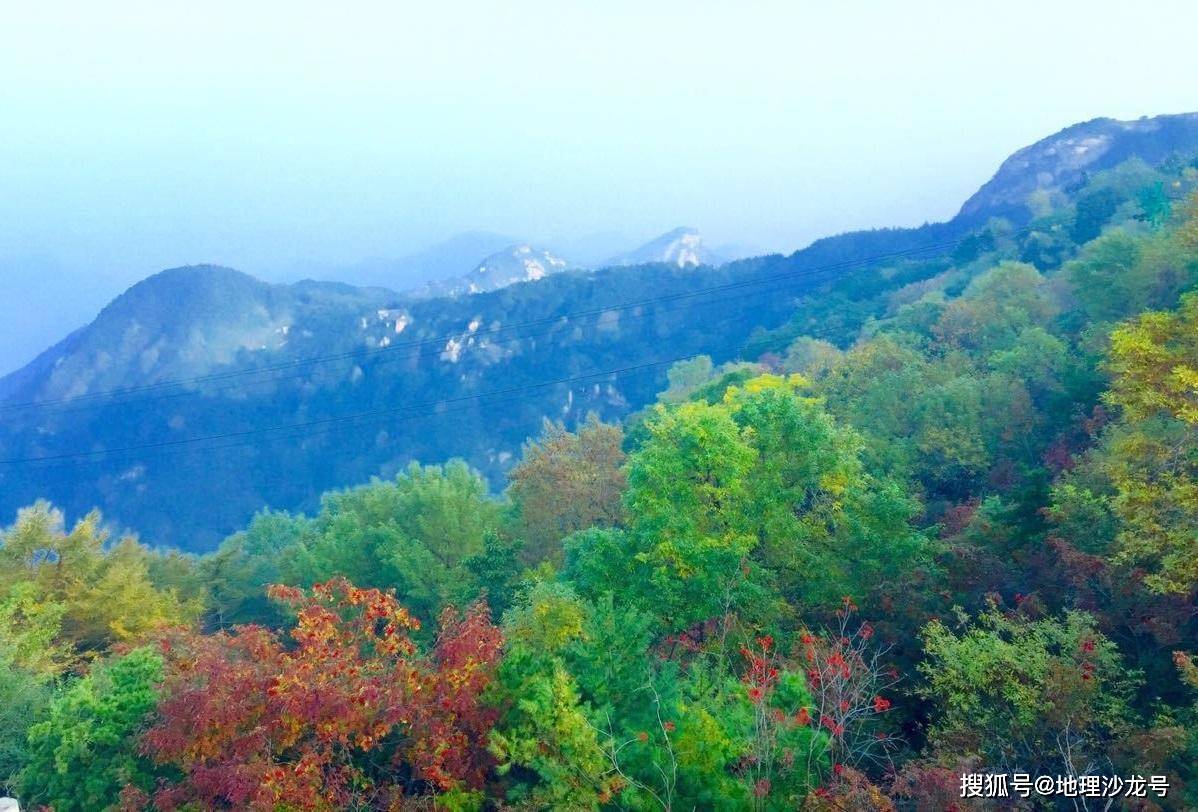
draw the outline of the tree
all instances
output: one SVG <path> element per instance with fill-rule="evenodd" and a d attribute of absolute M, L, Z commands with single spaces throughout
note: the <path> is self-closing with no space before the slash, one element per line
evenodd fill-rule
<path fill-rule="evenodd" d="M 919 667 L 927 681 L 922 693 L 935 704 L 939 713 L 930 735 L 935 750 L 945 758 L 975 753 L 982 757 L 982 766 L 988 771 L 1072 775 L 1111 772 L 1114 745 L 1135 726 L 1129 701 L 1138 683 L 1139 675 L 1126 669 L 1116 646 L 1096 629 L 1092 616 L 1072 611 L 1063 617 L 1034 620 L 1005 616 L 993 607 L 970 622 L 962 616 L 960 633 L 955 633 L 935 619 L 921 633 L 928 659 Z"/>
<path fill-rule="evenodd" d="M 788 347 L 781 366 L 785 371 L 814 377 L 824 374 L 841 355 L 841 351 L 828 341 L 802 336 L 793 341 Z"/>
<path fill-rule="evenodd" d="M 484 747 L 495 714 L 479 702 L 493 674 L 503 640 L 480 604 L 461 614 L 451 609 L 443 613 L 440 633 L 430 654 L 420 656 L 410 634 L 420 625 L 389 593 L 354 587 L 342 578 L 306 590 L 274 586 L 271 593 L 295 609 L 294 648 L 286 648 L 273 633 L 252 625 L 208 636 L 182 635 L 167 639 L 168 667 L 157 722 L 144 734 L 143 749 L 161 766 L 178 772 L 182 780 L 166 783 L 153 794 L 157 808 L 172 809 L 191 804 L 265 810 L 296 807 L 386 809 L 404 797 L 433 795 L 462 802 L 478 794 L 491 760 Z"/>
<path fill-rule="evenodd" d="M 477 596 L 484 595 L 494 617 L 501 617 L 514 601 L 520 582 L 522 570 L 519 559 L 521 544 L 519 539 L 508 539 L 493 531 L 485 531 L 482 550 L 463 561 L 463 568 L 470 577 L 464 587 L 463 601 Z"/>
<path fill-rule="evenodd" d="M 30 728 L 44 712 L 52 697 L 52 687 L 48 678 L 17 665 L 6 651 L 0 650 L 0 790 L 12 795 L 18 794 L 17 783 L 19 771 L 28 762 L 27 735 Z"/>
<path fill-rule="evenodd" d="M 224 540 L 217 551 L 203 559 L 200 568 L 208 583 L 210 611 L 218 628 L 240 624 L 257 624 L 280 628 L 287 620 L 279 603 L 269 599 L 265 589 L 269 584 L 282 582 L 287 558 L 294 555 L 310 524 L 309 519 L 276 512 L 263 512 L 256 515 L 245 530 L 238 532 Z"/>
<path fill-rule="evenodd" d="M 836 730 L 821 731 L 818 726 L 819 717 L 813 715 L 817 706 L 801 665 L 786 662 L 779 654 L 772 636 L 765 635 L 739 648 L 746 665 L 741 681 L 751 709 L 752 728 L 745 765 L 746 776 L 752 789 L 755 809 L 795 809 L 809 791 L 821 782 L 822 774 L 829 766 L 829 755 Z"/>
<path fill-rule="evenodd" d="M 561 541 L 570 534 L 594 526 L 610 527 L 619 525 L 623 519 L 622 496 L 626 483 L 624 471 L 623 433 L 620 426 L 602 423 L 592 413 L 575 433 L 568 432 L 561 423 L 545 421 L 540 439 L 525 444 L 521 461 L 509 473 L 509 493 L 514 502 L 517 518 L 517 533 L 524 539 L 523 558 L 530 565 L 546 560 L 559 565 L 562 559 Z"/>
<path fill-rule="evenodd" d="M 61 625 L 67 607 L 62 603 L 40 599 L 35 583 L 18 581 L 7 588 L 7 593 L 0 602 L 0 657 L 20 668 L 45 677 L 54 677 L 64 672 L 73 661 L 74 653 L 70 645 L 60 639 Z"/>
<path fill-rule="evenodd" d="M 884 661 L 890 647 L 877 644 L 873 625 L 856 621 L 857 606 L 846 596 L 836 612 L 837 626 L 822 633 L 802 632 L 799 639 L 806 685 L 809 691 L 810 704 L 804 706 L 803 718 L 827 735 L 815 743 L 810 756 L 814 765 L 824 760 L 831 763 L 834 775 L 839 776 L 842 769 L 869 770 L 876 774 L 893 770 L 891 756 L 901 743 L 883 723 L 892 706 L 891 693 L 899 682 L 899 671 Z"/>
<path fill-rule="evenodd" d="M 1117 493 L 1111 504 L 1122 525 L 1117 538 L 1120 560 L 1148 568 L 1147 586 L 1159 592 L 1185 594 L 1198 585 L 1198 549 L 1194 542 L 1198 527 L 1198 443 L 1194 431 L 1198 414 L 1198 294 L 1189 294 L 1176 312 L 1149 312 L 1113 330 L 1107 367 L 1113 379 L 1105 400 L 1122 411 L 1121 422 L 1108 432 L 1108 472 Z"/>
<path fill-rule="evenodd" d="M 60 639 L 81 652 L 95 654 L 114 642 L 136 642 L 147 639 L 154 631 L 168 626 L 190 623 L 198 616 L 201 607 L 197 601 L 182 601 L 174 591 L 156 589 L 149 576 L 150 555 L 133 537 L 126 537 L 110 547 L 98 513 L 92 512 L 66 533 L 62 513 L 43 502 L 19 512 L 16 524 L 0 533 L 0 562 L 10 574 L 10 584 L 30 583 L 37 600 L 62 605 Z"/>
<path fill-rule="evenodd" d="M 742 571 L 755 540 L 749 524 L 747 478 L 757 456 L 726 408 L 700 403 L 685 403 L 673 408 L 659 407 L 646 426 L 650 438 L 630 458 L 626 506 L 630 514 L 632 551 L 638 570 L 642 598 L 672 629 L 684 628 L 697 621 L 724 614 L 729 604 L 739 603 L 733 593 L 745 585 Z"/>
<path fill-rule="evenodd" d="M 311 521 L 281 573 L 285 583 L 307 585 L 341 575 L 357 585 L 396 590 L 410 611 L 427 625 L 435 620 L 443 606 L 459 597 L 465 560 L 483 551 L 485 533 L 501 531 L 501 505 L 489 497 L 486 482 L 459 459 L 443 467 L 412 464 L 392 482 L 375 481 L 369 485 L 324 495 L 321 513 Z"/>
<path fill-rule="evenodd" d="M 622 783 L 609 767 L 598 732 L 586 716 L 577 684 L 562 658 L 566 647 L 582 635 L 585 610 L 569 586 L 543 581 L 534 584 L 504 619 L 506 647 L 491 700 L 502 709 L 500 719 L 490 737 L 490 749 L 497 759 L 500 776 L 527 770 L 530 780 L 516 781 L 507 791 L 508 799 L 535 808 L 592 808 L 610 799 Z"/>
<path fill-rule="evenodd" d="M 711 380 L 714 374 L 714 368 L 711 356 L 700 355 L 693 358 L 674 363 L 667 371 L 668 388 L 658 396 L 662 403 L 679 403 L 685 400 L 696 390 Z"/>
<path fill-rule="evenodd" d="M 1046 280 L 1033 266 L 1023 263 L 1005 262 L 976 277 L 959 298 L 952 300 L 943 310 L 938 321 L 932 328 L 935 336 L 944 343 L 971 351 L 993 351 L 1007 348 L 1021 331 L 1034 326 L 1046 326 L 1058 309 L 1051 295 Z"/>
<path fill-rule="evenodd" d="M 1081 244 L 1091 241 L 1101 233 L 1103 227 L 1113 216 L 1121 200 L 1120 196 L 1115 189 L 1107 187 L 1093 190 L 1082 195 L 1076 203 L 1076 215 L 1072 235 L 1075 242 Z"/>
<path fill-rule="evenodd" d="M 1143 234 L 1123 228 L 1113 229 L 1086 245 L 1075 261 L 1066 264 L 1064 271 L 1074 293 L 1081 305 L 1080 312 L 1073 317 L 1084 316 L 1088 321 L 1111 322 L 1131 317 L 1147 309 L 1173 307 L 1181 293 L 1191 288 L 1198 279 L 1198 265 L 1194 248 L 1188 242 L 1184 220 L 1177 230 Z"/>
<path fill-rule="evenodd" d="M 154 770 L 137 752 L 138 734 L 145 728 L 156 704 L 164 667 L 160 654 L 145 646 L 109 661 L 97 664 L 88 675 L 70 685 L 51 702 L 46 719 L 31 726 L 28 736 L 28 761 L 20 776 L 21 798 L 28 804 L 42 804 L 61 812 L 115 809 L 119 794 L 127 784 L 146 790 L 152 785 Z"/>
<path fill-rule="evenodd" d="M 930 549 L 925 538 L 910 527 L 919 505 L 904 495 L 898 485 L 869 475 L 860 458 L 862 440 L 855 432 L 838 424 L 816 399 L 800 395 L 798 390 L 808 384 L 802 379 L 763 375 L 728 390 L 723 401 L 755 454 L 753 465 L 745 477 L 747 497 L 746 518 L 756 541 L 753 555 L 775 579 L 788 599 L 807 606 L 825 604 L 845 594 L 863 594 L 930 563 Z"/>
<path fill-rule="evenodd" d="M 1179 222 L 1177 230 L 1178 239 L 1182 246 L 1191 251 L 1198 251 L 1198 191 L 1192 191 L 1178 210 L 1178 218 Z"/>

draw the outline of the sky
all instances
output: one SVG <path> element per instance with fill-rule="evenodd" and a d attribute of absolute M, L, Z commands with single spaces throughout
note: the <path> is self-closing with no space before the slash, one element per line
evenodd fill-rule
<path fill-rule="evenodd" d="M 412 3 L 190 2 L 11 3 L 0 27 L 0 372 L 14 368 L 94 316 L 98 308 L 138 280 L 163 268 L 211 261 L 281 282 L 379 257 L 402 256 L 466 230 L 489 230 L 555 244 L 613 231 L 633 245 L 679 225 L 697 226 L 709 244 L 736 243 L 788 253 L 823 235 L 864 227 L 917 224 L 949 217 L 1012 151 L 1080 120 L 1198 110 L 1198 53 L 1188 41 L 1195 13 L 1190 2 L 854 2 L 546 1 Z"/>

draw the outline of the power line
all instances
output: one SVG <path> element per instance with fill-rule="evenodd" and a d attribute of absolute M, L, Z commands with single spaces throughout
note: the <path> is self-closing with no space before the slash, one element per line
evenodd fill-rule
<path fill-rule="evenodd" d="M 73 407 L 52 407 L 42 412 L 57 415 L 69 414 L 103 408 L 136 405 L 242 389 L 254 386 L 275 385 L 289 381 L 305 379 L 309 374 L 301 372 L 293 375 L 269 377 L 261 380 L 239 382 L 200 392 L 188 390 L 153 396 L 134 398 Z M 463 351 L 470 350 L 477 351 L 514 342 L 519 342 L 552 335 L 562 327 L 563 317 L 554 319 L 552 323 L 538 332 L 525 333 L 507 338 L 500 338 L 485 344 L 479 342 L 463 347 Z M 374 370 L 384 364 L 442 355 L 447 351 L 439 345 L 405 355 L 389 355 L 376 359 L 369 369 Z M 769 287 L 689 305 L 694 309 L 718 305 L 725 305 L 729 302 L 776 292 L 777 288 Z M 648 318 L 672 311 L 656 308 L 642 312 L 621 316 L 621 324 L 633 320 Z M 454 338 L 476 338 L 478 333 L 457 333 Z M 678 302 L 666 302 L 676 306 Z"/>
<path fill-rule="evenodd" d="M 394 408 L 379 409 L 291 424 L 132 445 L 119 448 L 0 460 L 0 466 L 71 461 L 108 462 L 112 456 L 148 450 L 171 453 L 223 450 L 327 433 L 348 427 L 354 421 L 385 416 L 392 416 L 427 408 L 439 409 L 400 417 L 399 422 L 438 415 L 442 406 L 459 405 L 454 411 L 463 411 L 461 404 L 502 396 L 500 402 L 520 402 L 520 393 L 548 387 L 614 376 L 639 373 L 693 358 L 695 353 L 683 355 L 651 362 L 478 393 L 428 401 Z M 819 338 L 832 334 L 834 329 L 804 332 L 806 337 Z M 201 444 L 235 438 L 242 441 L 218 446 L 205 446 Z M 272 433 L 299 431 L 299 435 L 274 437 L 264 436 Z"/>
<path fill-rule="evenodd" d="M 675 363 L 692 356 L 687 355 L 616 369 L 600 371 L 492 391 L 429 401 L 390 409 L 381 409 L 278 426 L 219 433 L 190 438 L 181 438 L 109 449 L 66 453 L 24 458 L 0 459 L 0 465 L 14 465 L 26 463 L 46 462 L 184 446 L 219 440 L 260 435 L 276 431 L 300 430 L 366 418 L 397 414 L 402 412 L 474 400 L 493 395 L 502 395 L 633 372 Z"/>
<path fill-rule="evenodd" d="M 753 279 L 739 281 L 566 313 L 474 331 L 470 336 L 475 338 L 542 325 L 554 325 L 578 318 L 631 309 L 668 301 L 677 301 L 752 286 L 812 277 L 832 271 L 956 247 L 966 240 L 967 236 L 955 240 L 915 247 Z M 220 381 L 342 360 L 359 360 L 432 345 L 440 345 L 463 336 L 460 330 L 447 334 L 389 346 L 294 359 L 260 367 L 232 370 L 135 386 L 115 388 L 98 392 L 0 405 L 0 412 L 68 404 L 216 381 Z M 1024 228 L 1010 233 L 1015 234 L 1032 229 Z M 134 398 L 123 403 L 139 402 Z"/>
<path fill-rule="evenodd" d="M 569 383 L 647 370 L 693 357 L 694 352 L 678 357 L 615 369 L 602 371 L 487 392 L 429 401 L 396 408 L 374 410 L 285 425 L 218 433 L 190 438 L 182 438 L 145 443 L 116 448 L 0 460 L 0 465 L 7 466 L 75 460 L 93 460 L 98 457 L 106 460 L 112 456 L 147 450 L 185 448 L 226 439 L 260 437 L 276 432 L 301 431 L 327 426 L 334 426 L 368 418 L 395 415 L 427 407 L 438 407 Z M 767 279 L 753 280 L 705 289 L 704 293 L 794 277 L 794 274 L 781 274 Z M 900 253 L 905 255 L 961 243 L 963 239 L 952 242 L 857 260 L 853 264 L 873 261 Z M 636 306 L 657 301 L 671 301 L 682 298 L 681 294 L 649 299 L 622 307 Z M 244 445 L 236 443 L 230 446 L 209 446 L 193 450 L 214 450 Z M 598 314 L 611 311 L 616 308 L 606 307 L 583 312 Z M 566 315 L 537 321 L 560 323 Z M 819 331 L 805 333 L 811 337 L 818 337 L 828 332 Z M 428 415 L 416 414 L 404 419 L 413 419 Z M 523 340 L 529 336 L 517 336 L 514 340 Z M 686 292 L 687 297 L 699 292 Z M 708 304 L 724 303 L 726 299 Z M 279 382 L 273 380 L 256 383 Z M 291 439 L 285 437 L 268 439 Z M 412 344 L 429 343 L 424 341 Z"/>

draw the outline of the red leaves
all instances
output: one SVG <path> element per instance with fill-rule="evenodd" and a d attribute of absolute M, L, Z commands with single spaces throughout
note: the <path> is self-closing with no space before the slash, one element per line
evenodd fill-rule
<path fill-rule="evenodd" d="M 779 675 L 778 668 L 772 663 L 771 650 L 774 642 L 772 636 L 766 635 L 755 640 L 759 651 L 754 651 L 742 645 L 740 652 L 742 656 L 748 663 L 749 668 L 741 679 L 748 688 L 748 696 L 754 704 L 760 703 L 767 694 L 771 692 L 777 683 Z"/>
<path fill-rule="evenodd" d="M 489 732 L 497 717 L 496 711 L 483 705 L 480 698 L 491 681 L 502 650 L 502 634 L 490 621 L 486 604 L 479 602 L 460 615 L 454 607 L 447 607 L 440 619 L 441 632 L 433 651 L 434 671 L 423 673 L 410 722 L 410 735 L 414 738 L 408 755 L 413 766 L 439 789 L 446 790 L 462 782 L 472 788 L 481 787 L 493 759 L 485 748 Z"/>
<path fill-rule="evenodd" d="M 803 708 L 801 715 L 803 723 L 814 723 L 830 734 L 828 752 L 833 761 L 852 767 L 864 761 L 885 760 L 894 744 L 893 738 L 886 734 L 868 735 L 879 721 L 878 716 L 891 710 L 891 701 L 881 694 L 898 682 L 899 674 L 893 667 L 884 667 L 874 643 L 874 629 L 866 622 L 855 628 L 851 616 L 855 608 L 850 598 L 844 598 L 838 611 L 839 627 L 819 636 L 804 631 L 799 637 L 803 650 L 808 685 L 815 699 L 815 707 L 809 712 Z"/>
<path fill-rule="evenodd" d="M 496 716 L 478 700 L 491 679 L 503 642 L 484 605 L 475 605 L 462 616 L 450 609 L 442 617 L 441 634 L 430 656 L 418 656 L 408 633 L 418 625 L 390 593 L 358 588 L 341 578 L 302 591 L 292 587 L 270 587 L 271 596 L 297 607 L 293 649 L 286 649 L 274 634 L 255 626 L 209 636 L 183 634 L 166 646 L 168 669 L 158 721 L 143 737 L 143 749 L 159 763 L 174 765 L 184 776 L 179 785 L 163 787 L 154 797 L 155 805 L 167 810 L 186 803 L 252 809 L 339 807 L 347 804 L 383 808 L 402 795 L 405 787 L 392 783 L 407 771 L 430 790 L 481 786 L 491 758 L 484 748 Z"/>

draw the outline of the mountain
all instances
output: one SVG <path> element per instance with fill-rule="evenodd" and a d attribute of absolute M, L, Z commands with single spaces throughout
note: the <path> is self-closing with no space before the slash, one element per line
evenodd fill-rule
<path fill-rule="evenodd" d="M 17 372 L 0 380 L 0 400 L 77 398 L 117 388 L 138 387 L 202 375 L 219 368 L 252 366 L 262 360 L 299 349 L 313 350 L 317 324 L 325 342 L 331 333 L 351 325 L 329 323 L 330 313 L 354 313 L 391 304 L 398 295 L 380 288 L 358 288 L 343 284 L 306 281 L 290 285 L 269 284 L 244 273 L 219 266 L 202 265 L 168 269 L 139 282 L 106 306 L 92 322 L 58 343 Z M 305 328 L 292 331 L 298 323 Z"/>
<path fill-rule="evenodd" d="M 956 220 L 974 223 L 990 217 L 1003 216 L 1020 223 L 1026 221 L 1030 215 L 1029 198 L 1036 191 L 1057 198 L 1075 189 L 1095 172 L 1109 169 L 1129 159 L 1136 158 L 1150 165 L 1158 165 L 1175 154 L 1188 154 L 1198 150 L 1198 112 L 1122 121 L 1109 118 L 1100 118 L 1068 127 L 1053 135 L 1017 151 L 1002 163 L 994 177 L 964 203 Z"/>
<path fill-rule="evenodd" d="M 459 276 L 478 264 L 481 259 L 519 242 L 516 237 L 487 231 L 471 231 L 461 233 L 412 254 L 395 258 L 376 258 L 365 260 L 346 266 L 324 266 L 304 269 L 304 275 L 336 279 L 350 284 L 381 287 L 396 290 L 417 289 L 429 283 Z"/>
<path fill-rule="evenodd" d="M 603 265 L 608 266 L 623 266 L 656 263 L 664 263 L 680 267 L 713 266 L 722 264 L 723 260 L 708 250 L 703 244 L 701 236 L 696 229 L 685 227 L 679 227 L 648 242 L 633 251 L 611 257 Z"/>
<path fill-rule="evenodd" d="M 513 284 L 540 280 L 551 274 L 563 271 L 571 266 L 567 261 L 547 250 L 535 248 L 527 244 L 510 245 L 503 250 L 489 255 L 475 266 L 471 272 L 462 276 L 432 282 L 410 294 L 420 298 L 467 295 L 496 290 Z"/>
<path fill-rule="evenodd" d="M 96 506 L 115 524 L 139 528 L 149 543 L 208 550 L 262 508 L 312 511 L 323 491 L 394 473 L 413 460 L 436 462 L 460 455 L 499 486 L 524 441 L 548 418 L 574 423 L 591 411 L 606 419 L 622 418 L 650 403 L 665 386 L 665 371 L 674 360 L 707 354 L 717 363 L 779 356 L 794 337 L 808 333 L 842 345 L 930 280 L 954 273 L 964 286 L 972 257 L 999 244 L 1014 257 L 1036 256 L 1003 226 L 960 243 L 998 215 L 1018 224 L 1035 223 L 1026 195 L 1041 192 L 1055 208 L 1052 223 L 1076 219 L 1077 204 L 1123 159 L 1136 159 L 1142 176 L 1198 148 L 1193 114 L 1135 122 L 1088 121 L 1016 153 L 952 220 L 911 229 L 881 229 L 827 237 L 789 256 L 774 255 L 714 265 L 693 230 L 678 230 L 620 259 L 647 263 L 565 273 L 537 248 L 505 245 L 499 256 L 468 264 L 490 289 L 470 295 L 417 298 L 386 290 L 331 283 L 268 284 L 231 269 L 201 265 L 162 272 L 132 287 L 82 328 L 0 383 L 0 515 L 48 497 L 75 517 Z M 1065 228 L 1051 232 L 1063 256 L 1077 249 Z M 1109 185 L 1114 206 L 1135 206 L 1136 198 Z M 521 284 L 506 284 L 541 272 L 545 277 Z"/>

